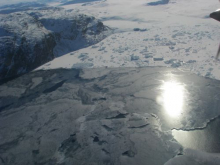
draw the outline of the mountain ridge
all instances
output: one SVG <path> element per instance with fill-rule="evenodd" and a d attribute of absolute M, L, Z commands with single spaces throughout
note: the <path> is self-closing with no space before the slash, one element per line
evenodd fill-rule
<path fill-rule="evenodd" d="M 1 14 L 0 23 L 0 79 L 12 77 L 28 72 L 45 63 L 48 62 L 56 57 L 61 56 L 66 53 L 73 51 L 95 44 L 111 34 L 111 30 L 101 22 L 91 16 L 80 14 L 72 10 L 65 10 L 61 8 L 46 7 L 40 9 L 18 12 L 7 14 Z"/>

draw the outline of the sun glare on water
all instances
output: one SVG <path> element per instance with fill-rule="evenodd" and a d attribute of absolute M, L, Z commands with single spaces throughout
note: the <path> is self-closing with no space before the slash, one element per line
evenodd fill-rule
<path fill-rule="evenodd" d="M 172 81 L 168 82 L 165 82 L 162 87 L 161 89 L 163 90 L 162 97 L 162 99 L 163 105 L 165 109 L 169 116 L 174 117 L 178 117 L 181 113 L 183 109 L 184 97 L 184 89 L 183 85 L 180 84 L 176 82 Z"/>

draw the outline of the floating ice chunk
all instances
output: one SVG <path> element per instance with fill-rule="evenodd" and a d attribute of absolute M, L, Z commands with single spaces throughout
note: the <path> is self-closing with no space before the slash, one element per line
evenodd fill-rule
<path fill-rule="evenodd" d="M 143 32 L 148 30 L 146 29 L 134 28 L 133 31 L 138 31 Z"/>
<path fill-rule="evenodd" d="M 146 47 L 139 53 L 144 54 L 148 53 L 148 48 Z"/>
<path fill-rule="evenodd" d="M 206 77 L 210 77 L 212 75 L 211 72 L 207 72 L 205 76 Z"/>
<path fill-rule="evenodd" d="M 163 61 L 164 60 L 163 57 L 156 57 L 152 59 L 154 59 L 154 61 Z"/>
<path fill-rule="evenodd" d="M 102 47 L 97 51 L 101 51 L 105 50 L 106 47 Z"/>
<path fill-rule="evenodd" d="M 83 61 L 88 58 L 88 53 L 81 53 L 78 57 L 79 59 Z"/>
<path fill-rule="evenodd" d="M 147 5 L 151 6 L 164 5 L 169 3 L 169 0 L 159 0 L 159 1 L 147 3 Z"/>
<path fill-rule="evenodd" d="M 170 41 L 163 44 L 166 46 L 175 46 L 177 44 L 174 42 Z"/>
<path fill-rule="evenodd" d="M 150 55 L 145 55 L 145 58 L 152 58 L 154 56 Z"/>
<path fill-rule="evenodd" d="M 77 63 L 73 65 L 72 68 L 78 68 L 76 69 L 84 68 L 88 68 L 93 67 L 94 64 L 92 63 Z"/>
<path fill-rule="evenodd" d="M 197 61 L 195 60 L 191 60 L 187 61 L 187 63 L 195 63 Z"/>
<path fill-rule="evenodd" d="M 171 67 L 176 68 L 181 66 L 181 63 L 179 62 L 175 63 L 174 62 L 171 66 Z"/>
<path fill-rule="evenodd" d="M 133 31 L 140 31 L 140 29 L 138 28 L 134 28 Z"/>
<path fill-rule="evenodd" d="M 147 29 L 140 29 L 141 32 L 147 31 Z"/>
<path fill-rule="evenodd" d="M 190 46 L 189 48 L 185 49 L 185 52 L 190 52 L 191 48 Z"/>
<path fill-rule="evenodd" d="M 171 67 L 176 68 L 182 65 L 182 61 L 175 59 L 170 59 L 170 60 L 163 62 L 166 64 L 171 64 Z"/>
<path fill-rule="evenodd" d="M 94 46 L 90 47 L 94 49 L 100 47 L 96 45 L 92 45 Z"/>
<path fill-rule="evenodd" d="M 198 51 L 194 49 L 192 53 L 197 53 Z"/>
<path fill-rule="evenodd" d="M 176 48 L 173 46 L 169 46 L 169 48 L 172 50 Z"/>
<path fill-rule="evenodd" d="M 137 56 L 131 55 L 131 61 L 139 60 L 139 56 Z"/>

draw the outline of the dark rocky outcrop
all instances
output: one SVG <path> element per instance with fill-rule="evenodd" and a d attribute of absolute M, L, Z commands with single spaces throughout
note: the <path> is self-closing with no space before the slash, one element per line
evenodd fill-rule
<path fill-rule="evenodd" d="M 76 11 L 69 11 L 59 8 L 52 8 L 46 7 L 39 9 L 13 13 L 9 14 L 2 14 L 0 18 L 0 80 L 23 74 L 32 70 L 45 63 L 50 61 L 56 57 L 61 56 L 67 53 L 95 44 L 103 39 L 110 34 L 110 30 L 100 22 L 93 17 L 88 16 L 74 12 Z"/>

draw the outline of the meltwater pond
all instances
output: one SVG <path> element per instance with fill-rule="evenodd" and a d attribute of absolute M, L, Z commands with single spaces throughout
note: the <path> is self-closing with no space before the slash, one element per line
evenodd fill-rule
<path fill-rule="evenodd" d="M 219 140 L 220 93 L 220 81 L 200 77 L 194 74 L 170 68 L 158 67 L 148 67 L 146 68 L 104 68 L 76 70 L 66 70 L 62 69 L 32 72 L 0 85 L 0 165 L 47 164 L 83 165 L 104 164 L 125 165 L 148 165 L 176 164 L 175 159 L 191 164 L 204 164 L 215 165 L 210 160 L 214 157 L 216 161 L 220 162 L 219 154 L 211 155 L 215 153 L 220 153 Z M 203 160 L 204 156 L 196 157 L 194 156 L 201 151 L 208 159 Z"/>

